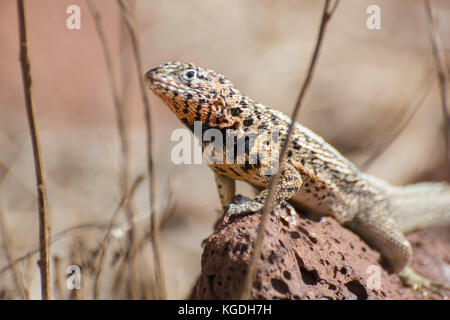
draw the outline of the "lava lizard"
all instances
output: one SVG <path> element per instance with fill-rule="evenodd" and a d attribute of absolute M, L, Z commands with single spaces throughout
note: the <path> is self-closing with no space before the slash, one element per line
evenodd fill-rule
<path fill-rule="evenodd" d="M 306 209 L 317 216 L 330 216 L 357 234 L 385 257 L 393 272 L 397 273 L 405 284 L 416 289 L 438 292 L 449 287 L 431 281 L 418 274 L 409 266 L 413 255 L 412 248 L 404 234 L 419 228 L 435 225 L 450 224 L 450 186 L 446 183 L 420 183 L 403 186 L 394 186 L 380 179 L 362 172 L 321 137 L 300 124 L 295 122 L 292 141 L 289 146 L 286 161 L 281 167 L 281 176 L 277 187 L 274 205 L 281 206 L 289 200 L 295 206 Z M 208 164 L 213 171 L 223 209 L 229 214 L 262 211 L 271 175 L 266 171 L 275 165 L 265 158 L 274 156 L 286 137 L 291 119 L 282 113 L 257 102 L 244 95 L 224 76 L 212 70 L 208 70 L 191 63 L 168 62 L 146 72 L 145 77 L 148 86 L 193 133 L 197 121 L 203 133 L 213 128 L 229 137 L 227 129 L 238 133 L 230 152 L 236 156 L 232 161 L 216 161 Z M 235 192 L 235 180 L 245 181 L 256 189 L 257 193 L 253 200 L 239 204 L 232 203 Z M 248 133 L 254 134 L 252 143 L 244 143 L 243 158 L 236 155 L 236 140 Z M 222 142 L 223 154 L 210 153 L 217 159 L 229 159 L 230 151 L 226 142 Z M 278 144 L 270 139 L 275 131 L 278 135 Z M 215 140 L 202 141 L 204 149 Z"/>

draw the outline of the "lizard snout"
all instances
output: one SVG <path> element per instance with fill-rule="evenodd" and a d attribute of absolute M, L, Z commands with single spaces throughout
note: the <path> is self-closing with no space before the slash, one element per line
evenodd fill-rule
<path fill-rule="evenodd" d="M 151 82 L 152 82 L 154 73 L 162 68 L 160 67 L 155 67 L 157 68 L 153 68 L 146 72 L 145 75 L 146 80 L 150 81 Z"/>

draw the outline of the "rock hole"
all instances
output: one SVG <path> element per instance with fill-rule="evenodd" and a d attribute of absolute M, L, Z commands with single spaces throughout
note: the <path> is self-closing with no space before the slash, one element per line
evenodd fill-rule
<path fill-rule="evenodd" d="M 297 261 L 298 266 L 300 267 L 304 266 L 304 263 L 301 257 L 295 252 L 295 257 Z"/>
<path fill-rule="evenodd" d="M 300 237 L 300 233 L 295 231 L 294 232 L 290 232 L 290 237 L 293 239 L 299 239 Z"/>
<path fill-rule="evenodd" d="M 345 285 L 350 292 L 356 295 L 357 299 L 360 300 L 367 300 L 368 296 L 368 294 L 365 288 L 359 281 L 355 280 L 348 282 Z"/>
<path fill-rule="evenodd" d="M 272 250 L 268 259 L 269 263 L 272 264 L 273 264 L 275 259 L 276 259 L 276 255 L 274 251 Z"/>
<path fill-rule="evenodd" d="M 309 270 L 302 266 L 300 268 L 300 272 L 303 280 L 305 284 L 312 285 L 314 285 L 318 283 L 320 279 L 320 278 L 316 270 Z"/>
<path fill-rule="evenodd" d="M 277 291 L 282 294 L 287 294 L 289 291 L 289 286 L 283 281 L 278 279 L 272 278 L 271 281 L 272 287 Z"/>
<path fill-rule="evenodd" d="M 305 235 L 312 243 L 317 244 L 318 242 L 316 238 L 312 236 L 311 235 L 306 229 L 300 226 L 298 226 L 298 230 L 302 233 L 305 234 Z"/>
<path fill-rule="evenodd" d="M 284 271 L 283 274 L 286 279 L 289 280 L 291 279 L 291 275 L 290 272 L 286 271 Z"/>

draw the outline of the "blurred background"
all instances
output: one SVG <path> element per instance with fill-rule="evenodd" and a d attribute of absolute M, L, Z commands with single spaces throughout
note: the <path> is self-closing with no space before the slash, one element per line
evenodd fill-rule
<path fill-rule="evenodd" d="M 322 136 L 356 164 L 373 174 L 395 184 L 402 184 L 424 180 L 446 181 L 444 125 L 423 0 L 378 1 L 342 0 L 328 26 L 314 77 L 298 121 Z M 115 109 L 101 42 L 87 2 L 79 0 L 27 0 L 26 7 L 33 90 L 41 136 L 52 222 L 52 235 L 58 235 L 51 248 L 52 260 L 53 297 L 58 299 L 77 298 L 91 299 L 105 232 L 124 193 L 121 149 Z M 272 0 L 142 0 L 126 2 L 134 17 L 141 44 L 144 72 L 166 61 L 177 60 L 196 63 L 224 74 L 245 94 L 271 107 L 290 114 L 302 84 L 316 38 L 324 1 Z M 0 266 L 0 298 L 40 298 L 40 278 L 37 266 L 38 224 L 34 164 L 26 115 L 19 57 L 18 24 L 16 0 L 2 0 L 0 4 L 0 196 L 1 235 Z M 219 203 L 212 172 L 204 165 L 174 165 L 170 158 L 171 148 L 177 143 L 170 141 L 171 131 L 183 126 L 160 101 L 148 91 L 152 111 L 156 189 L 156 209 L 161 222 L 160 243 L 168 299 L 187 298 L 201 270 L 201 242 L 213 232 L 213 225 L 219 215 Z M 156 298 L 151 245 L 142 240 L 149 223 L 148 183 L 145 179 L 123 211 L 119 213 L 108 246 L 98 286 L 97 298 Z M 128 187 L 141 175 L 147 172 L 144 113 L 130 38 L 115 0 L 96 0 L 105 31 L 126 126 L 129 164 Z M 433 4 L 439 32 L 443 41 L 446 61 L 450 61 L 450 1 L 436 0 Z M 81 290 L 72 290 L 66 283 L 68 265 L 82 266 Z M 66 27 L 67 9 L 72 4 L 81 8 L 81 30 L 71 30 Z M 369 30 L 366 25 L 368 5 L 378 5 L 381 10 L 381 29 Z M 137 253 L 130 259 L 131 243 L 139 243 Z M 246 186 L 238 183 L 238 192 L 249 193 Z M 7 267 L 19 258 L 14 268 Z"/>

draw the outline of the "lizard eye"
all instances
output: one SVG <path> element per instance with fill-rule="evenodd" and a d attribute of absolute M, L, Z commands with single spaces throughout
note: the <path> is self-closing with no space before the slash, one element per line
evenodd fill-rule
<path fill-rule="evenodd" d="M 184 70 L 183 76 L 183 80 L 187 81 L 191 81 L 195 79 L 196 79 L 197 75 L 196 71 L 192 69 L 190 69 L 185 71 Z"/>

